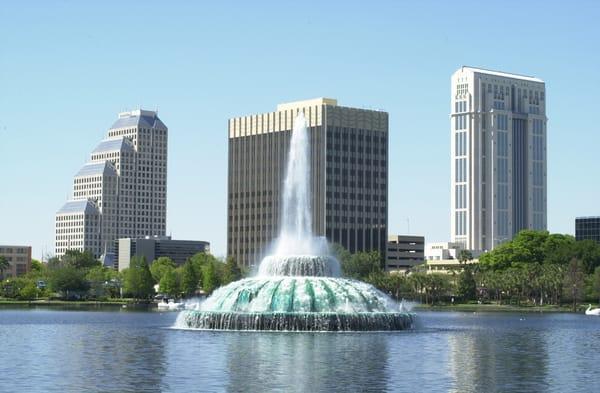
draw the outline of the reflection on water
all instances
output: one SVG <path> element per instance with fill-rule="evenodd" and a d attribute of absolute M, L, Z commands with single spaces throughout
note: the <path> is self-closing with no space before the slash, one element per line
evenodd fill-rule
<path fill-rule="evenodd" d="M 3 354 L 0 358 L 1 391 L 7 387 L 12 391 L 57 391 L 148 392 L 171 391 L 233 392 L 252 391 L 300 391 L 323 392 L 345 391 L 510 392 L 537 391 L 566 392 L 596 392 L 595 366 L 600 360 L 600 319 L 570 314 L 527 315 L 505 314 L 419 313 L 419 328 L 412 331 L 381 333 L 267 333 L 190 331 L 169 329 L 177 315 L 173 313 L 35 310 L 5 310 L 0 310 L 0 339 Z"/>
<path fill-rule="evenodd" d="M 385 370 L 387 359 L 386 339 L 384 335 L 315 333 L 311 334 L 287 334 L 271 333 L 263 334 L 241 333 L 230 336 L 228 341 L 227 362 L 230 378 L 227 386 L 229 391 L 242 391 L 248 387 L 250 375 L 252 385 L 268 390 L 305 391 L 309 385 L 312 391 L 335 391 L 362 390 L 366 387 L 371 391 L 385 391 L 387 380 Z M 356 373 L 357 368 L 364 371 Z"/>

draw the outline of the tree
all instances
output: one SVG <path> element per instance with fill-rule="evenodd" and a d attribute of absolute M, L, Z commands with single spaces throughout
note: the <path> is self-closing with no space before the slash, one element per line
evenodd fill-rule
<path fill-rule="evenodd" d="M 460 251 L 458 257 L 459 261 L 461 264 L 465 264 L 470 261 L 473 260 L 473 256 L 471 251 L 469 250 L 464 250 L 464 249 Z"/>
<path fill-rule="evenodd" d="M 109 279 L 109 270 L 113 270 L 107 268 L 103 266 L 97 266 L 90 269 L 87 273 L 85 277 L 90 287 L 90 294 L 95 297 L 105 297 L 105 284 Z"/>
<path fill-rule="evenodd" d="M 349 263 L 352 256 L 352 255 L 348 250 L 338 243 L 332 243 L 330 246 L 330 252 L 339 262 L 341 266 L 345 266 L 344 265 Z"/>
<path fill-rule="evenodd" d="M 182 267 L 181 278 L 181 290 L 184 294 L 184 296 L 189 296 L 193 295 L 197 288 L 199 283 L 199 278 L 197 274 L 192 261 L 189 258 Z"/>
<path fill-rule="evenodd" d="M 173 269 L 166 271 L 163 275 L 161 279 L 159 284 L 160 292 L 167 294 L 170 296 L 175 297 L 179 295 L 180 291 L 179 278 L 177 272 Z"/>
<path fill-rule="evenodd" d="M 4 277 L 4 271 L 11 267 L 10 266 L 10 265 L 7 258 L 3 255 L 0 255 L 0 279 L 3 279 Z"/>
<path fill-rule="evenodd" d="M 26 284 L 19 290 L 19 298 L 28 300 L 37 298 L 38 293 L 38 289 L 34 281 L 32 280 L 27 280 Z"/>
<path fill-rule="evenodd" d="M 66 250 L 61 260 L 63 265 L 68 265 L 78 269 L 87 269 L 98 266 L 101 266 L 101 263 L 93 257 L 93 255 L 88 251 L 70 250 Z"/>
<path fill-rule="evenodd" d="M 167 257 L 160 257 L 153 262 L 150 267 L 150 271 L 155 283 L 159 283 L 164 274 L 168 271 L 176 268 L 176 264 L 171 258 Z"/>
<path fill-rule="evenodd" d="M 593 289 L 597 297 L 600 298 L 600 266 L 599 266 L 595 268 L 593 276 Z M 600 304 L 600 299 L 599 302 Z"/>
<path fill-rule="evenodd" d="M 137 299 L 146 299 L 154 293 L 153 283 L 154 282 L 147 263 L 145 257 L 132 257 L 130 263 L 130 268 L 123 270 L 123 288 L 125 293 Z"/>
<path fill-rule="evenodd" d="M 46 271 L 46 267 L 43 263 L 38 260 L 34 259 L 32 259 L 31 262 L 31 271 L 40 274 L 44 274 Z"/>
<path fill-rule="evenodd" d="M 223 277 L 222 284 L 225 285 L 231 282 L 239 280 L 242 277 L 242 273 L 234 258 L 230 256 L 226 260 L 223 272 Z"/>
<path fill-rule="evenodd" d="M 582 262 L 575 258 L 572 258 L 567 267 L 564 278 L 564 288 L 568 297 L 572 300 L 572 311 L 575 312 L 577 308 L 577 304 L 582 298 L 584 286 L 584 267 Z"/>
<path fill-rule="evenodd" d="M 56 267 L 51 270 L 49 276 L 49 281 L 50 287 L 53 291 L 61 293 L 67 297 L 69 297 L 69 292 L 83 292 L 89 290 L 89 285 L 85 278 L 86 271 L 71 266 L 65 266 L 63 267 Z"/>
<path fill-rule="evenodd" d="M 207 293 L 212 293 L 219 285 L 219 281 L 217 273 L 215 267 L 215 263 L 212 261 L 203 266 L 202 277 L 203 290 Z"/>
<path fill-rule="evenodd" d="M 459 296 L 465 300 L 476 300 L 476 283 L 474 275 L 471 266 L 466 265 L 464 269 L 460 274 L 458 278 L 457 292 Z"/>
<path fill-rule="evenodd" d="M 373 273 L 382 272 L 380 255 L 378 251 L 372 251 L 370 252 L 358 252 L 352 255 L 346 262 L 342 262 L 342 271 L 345 276 L 351 277 L 357 279 L 364 280 Z"/>

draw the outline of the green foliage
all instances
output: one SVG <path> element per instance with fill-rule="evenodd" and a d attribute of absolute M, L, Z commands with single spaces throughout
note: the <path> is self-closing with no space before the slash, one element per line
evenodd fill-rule
<path fill-rule="evenodd" d="M 102 265 L 99 261 L 94 258 L 90 251 L 86 251 L 82 252 L 78 250 L 67 250 L 60 261 L 63 266 L 70 266 L 79 269 L 87 269 Z"/>
<path fill-rule="evenodd" d="M 467 265 L 464 269 L 459 275 L 457 285 L 457 294 L 464 300 L 476 300 L 476 283 L 474 274 L 471 266 Z"/>
<path fill-rule="evenodd" d="M 242 272 L 237 263 L 233 257 L 228 257 L 224 266 L 223 271 L 222 286 L 235 281 L 239 280 L 242 276 Z"/>
<path fill-rule="evenodd" d="M 137 299 L 148 299 L 154 292 L 153 286 L 154 282 L 147 263 L 145 257 L 132 257 L 130 263 L 130 267 L 122 272 L 123 278 L 123 287 L 124 293 Z"/>
<path fill-rule="evenodd" d="M 179 296 L 181 292 L 180 287 L 180 280 L 178 275 L 175 269 L 170 269 L 165 272 L 162 277 L 159 284 L 160 292 L 166 294 L 170 296 L 175 297 Z"/>
<path fill-rule="evenodd" d="M 165 273 L 176 268 L 176 264 L 171 258 L 167 257 L 160 257 L 152 262 L 150 267 L 150 271 L 155 283 L 159 283 Z"/>
<path fill-rule="evenodd" d="M 182 267 L 181 276 L 181 290 L 185 296 L 189 296 L 193 295 L 197 288 L 199 283 L 199 278 L 193 263 L 191 260 L 187 260 Z"/>
<path fill-rule="evenodd" d="M 582 300 L 584 291 L 585 277 L 584 266 L 582 262 L 575 258 L 573 258 L 569 263 L 565 272 L 564 281 L 564 288 L 566 297 L 571 300 L 573 311 L 576 311 L 578 302 Z"/>
<path fill-rule="evenodd" d="M 69 292 L 83 292 L 89 290 L 89 285 L 85 278 L 86 271 L 82 269 L 78 269 L 72 266 L 57 266 L 52 269 L 49 274 L 49 284 L 51 289 L 68 297 Z"/>
<path fill-rule="evenodd" d="M 43 263 L 36 259 L 32 259 L 31 262 L 31 271 L 34 272 L 41 274 L 45 273 L 46 269 L 46 265 L 43 264 Z"/>
<path fill-rule="evenodd" d="M 352 256 L 352 254 L 346 249 L 341 245 L 337 243 L 334 243 L 330 245 L 330 251 L 333 256 L 338 260 L 341 266 L 343 266 L 349 264 Z"/>
<path fill-rule="evenodd" d="M 463 264 L 472 260 L 473 260 L 473 256 L 471 251 L 469 250 L 461 250 L 459 253 L 458 258 L 460 263 Z"/>
<path fill-rule="evenodd" d="M 372 251 L 370 252 L 358 252 L 354 254 L 349 258 L 344 258 L 341 264 L 342 271 L 345 276 L 362 280 L 366 280 L 371 274 L 377 274 L 382 272 L 380 255 L 378 251 Z"/>
<path fill-rule="evenodd" d="M 18 296 L 20 299 L 29 300 L 37 298 L 38 294 L 38 289 L 35 282 L 32 280 L 26 280 L 26 282 L 24 286 L 19 290 L 19 296 Z"/>
<path fill-rule="evenodd" d="M 593 289 L 593 294 L 596 298 L 600 298 L 600 266 L 597 266 L 594 271 L 592 283 Z M 600 299 L 599 302 L 600 304 Z"/>
<path fill-rule="evenodd" d="M 4 271 L 8 269 L 10 266 L 8 259 L 3 255 L 0 255 L 0 278 L 3 278 L 4 276 Z"/>
<path fill-rule="evenodd" d="M 215 262 L 211 261 L 207 263 L 202 267 L 202 285 L 205 292 L 209 294 L 213 292 L 220 284 Z"/>

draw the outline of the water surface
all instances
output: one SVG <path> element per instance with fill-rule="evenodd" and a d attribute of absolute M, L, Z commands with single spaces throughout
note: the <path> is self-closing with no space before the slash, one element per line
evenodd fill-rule
<path fill-rule="evenodd" d="M 600 360 L 600 318 L 569 314 L 532 314 L 419 312 L 417 327 L 411 331 L 387 333 L 273 333 L 191 331 L 170 329 L 177 313 L 142 312 L 123 309 L 77 311 L 43 308 L 31 309 L 0 309 L 1 376 L 0 391 L 54 392 L 91 391 L 135 392 L 184 391 L 218 392 L 223 391 L 302 391 L 479 392 L 568 391 L 597 392 L 600 381 L 596 371 Z"/>

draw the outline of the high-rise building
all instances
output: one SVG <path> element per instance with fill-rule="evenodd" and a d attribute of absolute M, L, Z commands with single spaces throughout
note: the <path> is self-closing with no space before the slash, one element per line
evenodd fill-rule
<path fill-rule="evenodd" d="M 274 112 L 229 119 L 228 214 L 228 255 L 234 257 L 240 265 L 251 266 L 259 262 L 278 233 L 280 225 L 280 206 L 291 132 L 297 113 L 303 112 L 307 122 L 310 139 L 313 230 L 316 235 L 325 237 L 331 242 L 339 243 L 350 251 L 379 250 L 385 259 L 387 236 L 388 160 L 388 116 L 387 112 L 338 106 L 335 99 L 321 98 L 278 105 Z"/>
<path fill-rule="evenodd" d="M 126 238 L 118 239 L 116 243 L 116 259 L 118 262 L 118 270 L 121 271 L 129 267 L 131 258 L 136 256 L 145 258 L 148 263 L 152 263 L 155 260 L 161 257 L 169 257 L 177 266 L 182 265 L 190 258 L 198 253 L 205 253 L 210 252 L 210 243 L 203 241 L 181 240 L 175 240 L 168 236 L 147 236 L 143 238 Z"/>
<path fill-rule="evenodd" d="M 114 252 L 115 239 L 126 237 L 164 236 L 166 232 L 167 145 L 168 129 L 154 111 L 136 110 L 129 112 L 120 113 L 117 120 L 108 131 L 107 139 L 101 141 L 91 154 L 89 160 L 74 177 L 72 198 L 56 214 L 55 254 L 60 257 L 69 249 L 89 251 L 96 257 Z"/>
<path fill-rule="evenodd" d="M 545 83 L 539 78 L 464 66 L 455 72 L 451 79 L 451 236 L 452 242 L 460 242 L 469 250 L 490 250 L 499 244 L 512 238 L 515 234 L 524 229 L 545 230 L 547 225 L 546 148 L 546 106 Z"/>
<path fill-rule="evenodd" d="M 593 240 L 600 243 L 600 216 L 592 216 L 588 217 L 577 217 L 575 221 L 575 232 L 576 240 Z"/>

